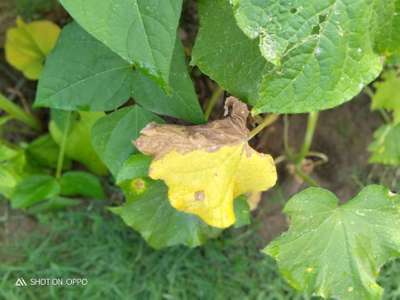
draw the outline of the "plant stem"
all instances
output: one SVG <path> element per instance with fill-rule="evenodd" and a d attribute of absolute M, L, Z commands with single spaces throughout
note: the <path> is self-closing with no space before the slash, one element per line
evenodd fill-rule
<path fill-rule="evenodd" d="M 309 185 L 311 186 L 318 187 L 320 186 L 313 178 L 306 174 L 302 171 L 300 166 L 298 164 L 295 168 L 295 172 L 297 176 L 298 176 L 305 182 Z"/>
<path fill-rule="evenodd" d="M 65 149 L 67 140 L 67 138 L 69 131 L 71 116 L 71 111 L 69 111 L 67 115 L 66 125 L 65 126 L 62 137 L 59 154 L 58 156 L 56 173 L 56 177 L 58 180 L 61 176 L 63 167 L 65 153 Z"/>
<path fill-rule="evenodd" d="M 208 120 L 213 110 L 213 109 L 219 100 L 224 91 L 225 90 L 220 87 L 219 87 L 212 93 L 211 97 L 206 106 L 205 112 L 205 116 L 206 120 Z"/>
<path fill-rule="evenodd" d="M 384 109 L 379 109 L 380 115 L 381 113 L 382 118 L 384 121 L 384 122 L 388 124 L 392 122 L 392 120 L 390 116 L 386 110 Z"/>
<path fill-rule="evenodd" d="M 319 113 L 317 112 L 310 112 L 308 118 L 307 127 L 305 135 L 303 144 L 297 157 L 296 162 L 297 165 L 301 163 L 308 154 L 312 143 L 319 115 Z"/>
<path fill-rule="evenodd" d="M 0 109 L 3 110 L 12 117 L 24 123 L 29 126 L 33 129 L 39 131 L 41 130 L 41 125 L 38 119 L 31 114 L 22 110 L 19 106 L 15 104 L 4 96 L 5 95 L 0 94 Z"/>
<path fill-rule="evenodd" d="M 268 114 L 264 119 L 259 125 L 250 132 L 248 140 L 252 139 L 255 136 L 265 128 L 267 127 L 276 121 L 279 117 L 279 115 L 275 114 Z"/>

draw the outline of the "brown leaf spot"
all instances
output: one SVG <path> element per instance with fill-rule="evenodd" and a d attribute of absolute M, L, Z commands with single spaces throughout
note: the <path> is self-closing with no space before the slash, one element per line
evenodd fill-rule
<path fill-rule="evenodd" d="M 198 191 L 196 192 L 195 192 L 194 196 L 194 200 L 197 201 L 203 201 L 205 199 L 205 195 L 204 191 Z"/>

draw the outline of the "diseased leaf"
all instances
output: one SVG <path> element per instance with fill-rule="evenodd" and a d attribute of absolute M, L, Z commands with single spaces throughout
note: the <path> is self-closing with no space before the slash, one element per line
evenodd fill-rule
<path fill-rule="evenodd" d="M 57 40 L 60 30 L 57 25 L 49 21 L 35 21 L 31 23 L 24 23 L 22 19 L 18 18 L 17 21 L 17 27 L 9 29 L 6 34 L 5 53 L 7 61 L 17 69 L 23 72 L 26 77 L 33 80 L 38 79 L 42 70 L 45 58 L 53 48 Z"/>
<path fill-rule="evenodd" d="M 27 208 L 35 204 L 50 198 L 57 195 L 60 191 L 60 186 L 55 178 L 47 175 L 33 175 L 24 179 L 16 186 L 14 191 L 11 197 L 11 203 L 13 208 Z"/>
<path fill-rule="evenodd" d="M 376 88 L 376 92 L 372 98 L 372 109 L 387 109 L 393 111 L 394 120 L 395 124 L 400 122 L 400 77 L 395 70 L 389 70 L 382 75 L 383 81 L 378 81 L 374 83 L 374 87 Z"/>
<path fill-rule="evenodd" d="M 308 112 L 330 108 L 349 100 L 359 93 L 364 86 L 376 78 L 382 69 L 383 61 L 374 42 L 380 23 L 377 14 L 377 1 L 358 0 L 354 1 L 319 0 L 307 1 L 270 1 L 240 0 L 234 1 L 234 10 L 226 0 L 201 0 L 199 5 L 200 11 L 200 29 L 193 55 L 193 61 L 204 72 L 235 96 L 241 96 L 254 106 L 252 113 L 257 114 L 263 112 L 294 113 Z M 240 20 L 240 24 L 249 35 L 261 37 L 263 52 L 276 66 L 268 62 L 261 54 L 257 40 L 251 40 L 240 31 L 233 16 L 233 9 Z"/>
<path fill-rule="evenodd" d="M 156 79 L 158 83 L 165 87 L 168 87 L 169 77 L 169 72 L 172 59 L 172 54 L 175 46 L 176 32 L 181 12 L 182 0 L 121 0 L 117 1 L 109 0 L 104 0 L 100 1 L 94 0 L 79 1 L 73 0 L 61 0 L 60 2 L 77 22 L 88 32 L 103 43 L 128 62 L 139 68 Z"/>
<path fill-rule="evenodd" d="M 60 194 L 64 196 L 81 196 L 89 198 L 98 199 L 105 199 L 105 195 L 99 178 L 89 173 L 80 171 L 71 171 L 63 174 L 60 180 L 61 191 Z"/>
<path fill-rule="evenodd" d="M 371 154 L 369 161 L 371 163 L 379 163 L 396 166 L 400 165 L 400 123 L 396 125 L 389 124 L 381 126 L 374 134 L 374 141 L 369 145 L 368 149 Z"/>
<path fill-rule="evenodd" d="M 400 255 L 400 197 L 391 193 L 382 186 L 372 185 L 364 188 L 357 196 L 347 203 L 338 207 L 338 200 L 334 194 L 322 188 L 309 188 L 292 197 L 287 204 L 284 211 L 291 219 L 291 225 L 289 231 L 271 243 L 264 251 L 277 260 L 281 272 L 288 282 L 295 288 L 308 294 L 313 294 L 327 298 L 333 298 L 346 300 L 375 299 L 381 299 L 383 290 L 375 281 L 383 264 Z"/>
<path fill-rule="evenodd" d="M 152 113 L 151 113 L 135 105 L 135 106 L 126 107 L 103 117 L 97 121 L 92 130 L 92 143 L 97 153 L 101 159 L 107 166 L 113 175 L 116 176 L 125 160 L 132 154 L 138 151 L 132 145 L 131 140 L 135 139 L 139 136 L 139 132 L 149 123 L 153 121 L 161 123 L 164 121 Z"/>
<path fill-rule="evenodd" d="M 209 238 L 218 236 L 221 231 L 206 225 L 200 219 L 193 215 L 177 211 L 170 204 L 167 198 L 167 187 L 160 181 L 136 178 L 122 183 L 121 186 L 127 199 L 123 206 L 110 208 L 111 211 L 120 216 L 126 224 L 138 231 L 150 246 L 157 249 L 177 245 L 185 245 L 191 247 L 195 247 L 201 245 Z M 139 179 L 147 186 L 144 192 L 138 194 L 135 183 Z"/>
<path fill-rule="evenodd" d="M 105 111 L 111 110 L 117 108 L 129 99 L 131 91 L 131 86 L 133 69 L 132 66 L 86 32 L 77 24 L 73 22 L 64 27 L 59 40 L 54 50 L 47 59 L 43 74 L 39 82 L 35 103 L 36 106 L 48 106 L 53 108 L 69 110 L 82 110 Z"/>
<path fill-rule="evenodd" d="M 94 124 L 105 115 L 101 112 L 79 112 L 79 120 L 71 120 L 70 130 L 67 135 L 67 139 L 65 151 L 66 156 L 83 164 L 91 171 L 96 174 L 101 175 L 107 174 L 107 169 L 103 164 L 97 155 L 91 143 L 91 131 Z M 54 119 L 52 119 L 49 124 L 49 130 L 52 137 L 59 146 L 62 142 L 64 131 L 59 127 Z M 65 115 L 65 112 L 61 113 Z"/>
<path fill-rule="evenodd" d="M 155 157 L 151 164 L 149 176 L 154 179 L 161 179 L 165 181 L 169 189 L 168 196 L 172 206 L 178 210 L 197 215 L 205 222 L 214 227 L 225 228 L 235 223 L 234 206 L 234 198 L 249 192 L 266 190 L 274 185 L 276 181 L 276 171 L 272 157 L 255 151 L 248 144 L 248 130 L 246 126 L 248 111 L 245 104 L 232 97 L 226 101 L 226 112 L 230 111 L 230 116 L 222 120 L 212 122 L 206 125 L 187 126 L 151 124 L 141 131 L 141 135 L 135 142 L 136 147 L 145 154 Z"/>

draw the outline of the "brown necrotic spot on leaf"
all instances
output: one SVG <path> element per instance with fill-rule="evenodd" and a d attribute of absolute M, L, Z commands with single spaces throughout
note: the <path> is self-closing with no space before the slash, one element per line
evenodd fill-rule
<path fill-rule="evenodd" d="M 204 125 L 187 126 L 171 125 L 160 125 L 152 122 L 141 131 L 141 136 L 133 144 L 144 154 L 153 156 L 157 159 L 162 157 L 163 155 L 172 151 L 176 151 L 180 153 L 186 153 L 198 149 L 203 149 L 209 152 L 217 151 L 222 146 L 238 144 L 246 141 L 249 132 L 246 126 L 246 122 L 249 112 L 246 104 L 233 97 L 229 97 L 226 101 L 225 106 L 225 119 L 214 121 Z"/>
<path fill-rule="evenodd" d="M 197 191 L 196 193 L 195 191 L 194 198 L 197 201 L 203 201 L 205 199 L 205 195 L 204 191 Z"/>

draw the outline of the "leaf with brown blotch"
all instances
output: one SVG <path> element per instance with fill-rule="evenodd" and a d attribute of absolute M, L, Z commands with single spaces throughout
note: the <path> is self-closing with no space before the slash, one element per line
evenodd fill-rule
<path fill-rule="evenodd" d="M 142 130 L 141 135 L 133 144 L 143 153 L 154 157 L 150 167 L 149 176 L 154 179 L 163 179 L 169 188 L 168 194 L 171 205 L 178 210 L 197 215 L 205 222 L 213 227 L 226 228 L 235 223 L 234 207 L 233 202 L 237 196 L 247 193 L 267 190 L 275 184 L 277 177 L 275 165 L 271 156 L 257 152 L 249 146 L 248 141 L 249 132 L 246 126 L 246 121 L 249 113 L 246 105 L 235 98 L 229 97 L 225 104 L 225 118 L 202 125 L 190 126 L 150 124 Z"/>

